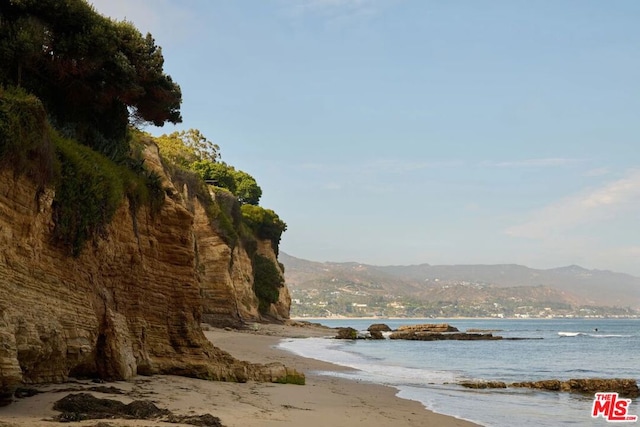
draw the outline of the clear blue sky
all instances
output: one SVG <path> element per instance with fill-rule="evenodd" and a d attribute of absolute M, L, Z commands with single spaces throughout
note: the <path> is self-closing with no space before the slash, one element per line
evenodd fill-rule
<path fill-rule="evenodd" d="M 99 13 L 133 22 L 142 32 L 151 32 L 163 49 L 166 71 L 182 86 L 184 123 L 177 129 L 197 128 L 221 147 L 222 159 L 254 176 L 263 189 L 262 206 L 275 210 L 288 225 L 280 249 L 294 256 L 317 261 L 356 261 L 373 264 L 419 264 L 517 263 L 542 269 L 573 264 L 640 275 L 640 2 L 633 0 L 486 1 L 372 0 L 135 0 L 92 0 Z M 151 131 L 157 134 L 176 130 L 171 126 Z"/>

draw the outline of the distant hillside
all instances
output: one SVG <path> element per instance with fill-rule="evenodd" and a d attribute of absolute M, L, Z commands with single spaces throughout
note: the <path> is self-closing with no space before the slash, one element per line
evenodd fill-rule
<path fill-rule="evenodd" d="M 640 308 L 640 278 L 625 274 L 599 270 L 588 270 L 576 265 L 546 270 L 534 269 L 519 265 L 445 265 L 433 266 L 426 264 L 410 266 L 397 266 L 375 267 L 379 271 L 404 280 L 415 282 L 429 282 L 437 279 L 448 281 L 470 281 L 488 284 L 501 287 L 545 286 L 569 293 L 587 300 L 583 302 L 595 305 L 616 306 L 628 306 Z"/>
<path fill-rule="evenodd" d="M 422 285 L 414 283 L 413 279 L 403 279 L 392 271 L 388 273 L 376 267 L 355 263 L 336 263 L 328 262 L 322 263 L 309 261 L 293 257 L 280 251 L 279 261 L 285 265 L 285 277 L 287 284 L 292 284 L 301 289 L 310 289 L 326 283 L 343 284 L 354 284 L 369 288 L 372 292 L 405 294 L 418 293 L 423 290 Z"/>
<path fill-rule="evenodd" d="M 285 267 L 285 277 L 294 299 L 292 315 L 299 315 L 298 311 L 317 313 L 373 315 L 416 315 L 523 316 L 624 314 L 613 307 L 628 307 L 640 310 L 640 278 L 608 271 L 589 270 L 576 266 L 539 270 L 517 265 L 470 265 L 432 266 L 427 264 L 408 266 L 374 266 L 357 263 L 312 262 L 281 253 L 279 258 Z"/>

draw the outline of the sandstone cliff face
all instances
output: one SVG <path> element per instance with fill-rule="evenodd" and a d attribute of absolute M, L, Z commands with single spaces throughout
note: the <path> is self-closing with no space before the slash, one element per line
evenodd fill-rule
<path fill-rule="evenodd" d="M 251 291 L 251 264 L 242 248 L 231 249 L 204 223 L 199 213 L 192 214 L 178 197 L 166 198 L 161 211 L 153 216 L 141 208 L 133 218 L 125 199 L 117 212 L 104 237 L 87 246 L 77 258 L 70 257 L 51 243 L 53 193 L 46 191 L 36 200 L 36 187 L 28 179 L 0 170 L 0 399 L 9 397 L 18 384 L 63 381 L 70 376 L 96 376 L 112 379 L 127 379 L 137 374 L 169 373 L 221 380 L 259 379 L 273 381 L 287 374 L 284 367 L 264 367 L 237 361 L 208 342 L 200 329 L 204 300 L 204 312 L 232 322 L 259 319 L 255 297 Z M 146 148 L 147 164 L 160 170 L 160 164 L 155 145 Z M 289 316 L 285 287 L 281 303 L 274 305 L 273 310 L 281 319 Z"/>
<path fill-rule="evenodd" d="M 203 206 L 199 203 L 194 204 L 194 231 L 197 243 L 197 271 L 199 285 L 201 289 L 203 312 L 202 321 L 215 326 L 231 326 L 250 321 L 260 321 L 263 317 L 258 310 L 259 303 L 253 288 L 254 277 L 251 256 L 241 241 L 231 248 L 211 227 Z M 287 287 L 282 287 L 280 291 L 278 301 L 270 306 L 267 316 L 272 319 L 281 320 L 288 319 L 291 300 Z M 284 274 L 275 253 L 270 240 L 257 240 L 257 254 L 270 259 L 278 268 L 283 278 Z"/>

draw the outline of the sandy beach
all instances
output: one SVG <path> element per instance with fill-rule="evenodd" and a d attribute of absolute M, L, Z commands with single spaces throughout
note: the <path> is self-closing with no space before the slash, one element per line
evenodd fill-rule
<path fill-rule="evenodd" d="M 134 400 L 150 400 L 158 406 L 181 415 L 198 415 L 208 413 L 220 418 L 222 425 L 229 427 L 274 427 L 278 426 L 331 427 L 385 426 L 404 427 L 471 427 L 477 424 L 427 411 L 420 403 L 397 398 L 395 388 L 357 382 L 314 373 L 318 371 L 338 371 L 346 368 L 316 360 L 296 356 L 288 352 L 274 348 L 281 339 L 332 335 L 324 328 L 258 324 L 242 331 L 211 328 L 204 333 L 215 345 L 240 359 L 258 363 L 280 362 L 304 372 L 307 378 L 305 386 L 249 382 L 244 384 L 215 382 L 172 376 L 137 377 L 131 381 L 99 384 L 121 390 L 123 394 L 92 392 L 96 397 L 115 399 L 128 403 Z M 37 387 L 45 392 L 31 397 L 19 399 L 11 405 L 0 409 L 0 427 L 25 426 L 122 426 L 187 426 L 188 424 L 167 423 L 160 421 L 111 419 L 64 423 L 52 422 L 51 418 L 59 413 L 52 409 L 53 403 L 73 391 L 80 391 L 97 385 L 88 380 Z"/>

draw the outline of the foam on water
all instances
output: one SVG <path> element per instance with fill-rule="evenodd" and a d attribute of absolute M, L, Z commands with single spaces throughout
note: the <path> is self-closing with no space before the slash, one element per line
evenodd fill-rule
<path fill-rule="evenodd" d="M 349 342 L 338 342 L 320 338 L 309 338 L 305 339 L 292 339 L 283 341 L 279 344 L 280 348 L 292 352 L 301 356 L 325 361 L 351 368 L 357 371 L 343 373 L 339 372 L 323 372 L 323 374 L 363 380 L 388 385 L 406 384 L 411 385 L 425 385 L 431 383 L 444 383 L 454 381 L 456 376 L 451 372 L 445 371 L 430 371 L 412 367 L 395 365 L 383 362 L 381 358 L 369 357 L 349 351 L 348 346 Z"/>
<path fill-rule="evenodd" d="M 456 384 L 460 381 L 474 379 L 513 382 L 558 378 L 619 377 L 640 379 L 640 320 L 602 321 L 597 323 L 586 321 L 518 321 L 514 320 L 490 321 L 472 320 L 464 321 L 456 319 L 448 322 L 463 330 L 462 326 L 489 329 L 502 329 L 497 333 L 506 337 L 544 338 L 542 340 L 458 342 L 450 341 L 430 342 L 408 341 L 342 341 L 316 338 L 284 340 L 279 346 L 300 355 L 346 366 L 355 370 L 330 375 L 393 386 L 398 389 L 398 397 L 419 401 L 428 409 L 476 422 L 485 426 L 502 427 L 517 425 L 525 427 L 542 426 L 606 426 L 605 420 L 590 418 L 593 396 L 549 392 L 512 388 L 493 390 L 479 390 L 465 389 Z M 352 321 L 344 323 L 322 322 L 329 326 L 349 326 L 364 330 L 371 321 Z M 634 401 L 630 413 L 639 414 L 638 402 Z M 576 332 L 584 335 L 562 336 L 558 332 Z M 598 326 L 607 333 L 590 333 Z M 399 325 L 388 322 L 393 329 Z M 426 323 L 417 320 L 412 323 Z M 405 320 L 400 324 L 411 323 Z"/>

